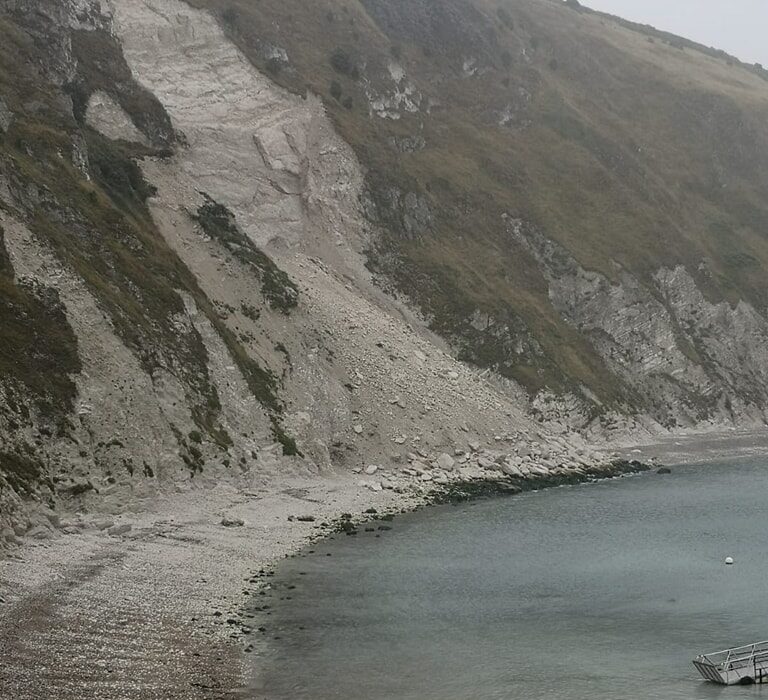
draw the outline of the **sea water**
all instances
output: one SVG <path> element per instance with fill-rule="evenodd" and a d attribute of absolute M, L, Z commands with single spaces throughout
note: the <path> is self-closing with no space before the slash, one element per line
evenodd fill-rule
<path fill-rule="evenodd" d="M 265 628 L 253 653 L 254 675 L 251 697 L 275 700 L 542 700 L 621 700 L 768 697 L 768 687 L 725 688 L 702 682 L 690 662 L 696 654 L 768 639 L 768 460 L 752 459 L 745 462 L 674 468 L 671 475 L 649 474 L 462 505 L 433 508 L 394 519 L 391 530 L 341 537 L 313 546 L 314 553 L 285 561 L 278 571 L 265 611 L 257 614 L 258 625 Z M 728 555 L 736 560 L 732 567 L 723 562 Z"/>

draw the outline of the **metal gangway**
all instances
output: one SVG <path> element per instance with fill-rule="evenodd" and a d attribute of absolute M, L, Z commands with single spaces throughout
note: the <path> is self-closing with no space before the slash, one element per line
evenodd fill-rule
<path fill-rule="evenodd" d="M 723 685 L 756 684 L 768 683 L 768 640 L 749 645 L 733 648 L 696 657 L 693 663 L 699 672 L 706 680 Z"/>

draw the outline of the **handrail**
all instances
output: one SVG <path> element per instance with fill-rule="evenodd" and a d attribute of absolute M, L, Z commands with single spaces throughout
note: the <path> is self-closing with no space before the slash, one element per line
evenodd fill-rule
<path fill-rule="evenodd" d="M 725 649 L 721 651 L 713 652 L 707 654 L 703 654 L 698 658 L 702 658 L 724 654 L 728 654 L 733 652 L 737 652 L 748 649 L 751 650 L 757 647 L 765 646 L 768 651 L 768 640 L 759 642 L 753 644 L 745 645 L 740 647 L 736 647 Z"/>
<path fill-rule="evenodd" d="M 760 642 L 755 644 L 725 650 L 698 656 L 697 660 L 726 671 L 747 666 L 751 663 L 755 665 L 759 663 L 768 662 L 768 642 Z"/>

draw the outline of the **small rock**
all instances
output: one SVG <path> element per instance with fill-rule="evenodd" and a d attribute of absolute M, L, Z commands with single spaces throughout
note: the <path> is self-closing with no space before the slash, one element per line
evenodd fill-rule
<path fill-rule="evenodd" d="M 360 435 L 363 431 L 363 427 L 360 425 L 358 424 L 353 426 L 353 430 L 356 434 Z"/>
<path fill-rule="evenodd" d="M 368 465 L 365 470 L 366 475 L 374 475 L 378 470 L 380 468 L 376 465 Z"/>
<path fill-rule="evenodd" d="M 93 527 L 98 530 L 107 530 L 114 526 L 114 522 L 110 520 L 101 520 L 93 523 Z"/>
<path fill-rule="evenodd" d="M 468 444 L 469 447 L 472 452 L 477 452 L 480 450 L 481 446 L 480 442 L 476 441 L 469 441 Z"/>
<path fill-rule="evenodd" d="M 401 445 L 405 443 L 406 442 L 406 438 L 402 436 L 397 436 L 399 437 L 394 438 L 394 442 Z"/>
<path fill-rule="evenodd" d="M 311 515 L 301 515 L 296 517 L 296 521 L 303 522 L 313 522 L 315 521 L 315 517 Z"/>
<path fill-rule="evenodd" d="M 509 463 L 505 463 L 502 467 L 502 472 L 509 476 L 522 477 L 524 476 L 522 472 L 518 467 L 514 465 Z"/>
<path fill-rule="evenodd" d="M 0 97 L 0 132 L 3 133 L 7 132 L 13 120 L 13 114 L 9 108 L 4 100 Z"/>
<path fill-rule="evenodd" d="M 129 524 L 123 524 L 119 525 L 116 525 L 108 529 L 108 534 L 112 536 L 120 536 L 126 534 L 132 530 L 132 526 Z"/>
<path fill-rule="evenodd" d="M 450 380 L 454 380 L 454 381 L 459 379 L 459 373 L 455 371 L 449 371 L 447 375 Z"/>
<path fill-rule="evenodd" d="M 8 528 L 4 528 L 0 533 L 0 539 L 10 544 L 18 544 L 19 541 L 16 534 L 12 529 Z"/>
<path fill-rule="evenodd" d="M 26 536 L 35 539 L 42 540 L 51 538 L 51 531 L 43 525 L 39 525 L 32 528 L 26 533 Z"/>
<path fill-rule="evenodd" d="M 225 527 L 240 527 L 244 526 L 244 521 L 239 518 L 231 518 L 224 516 L 221 521 L 221 525 Z"/>
<path fill-rule="evenodd" d="M 446 453 L 442 453 L 436 460 L 438 467 L 446 471 L 452 471 L 455 464 L 455 460 L 451 456 Z"/>

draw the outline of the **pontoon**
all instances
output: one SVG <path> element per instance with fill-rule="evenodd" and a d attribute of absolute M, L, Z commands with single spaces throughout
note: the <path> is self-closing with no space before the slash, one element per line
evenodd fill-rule
<path fill-rule="evenodd" d="M 728 649 L 696 657 L 693 664 L 706 680 L 723 685 L 756 684 L 768 683 L 768 640 L 750 645 Z"/>

